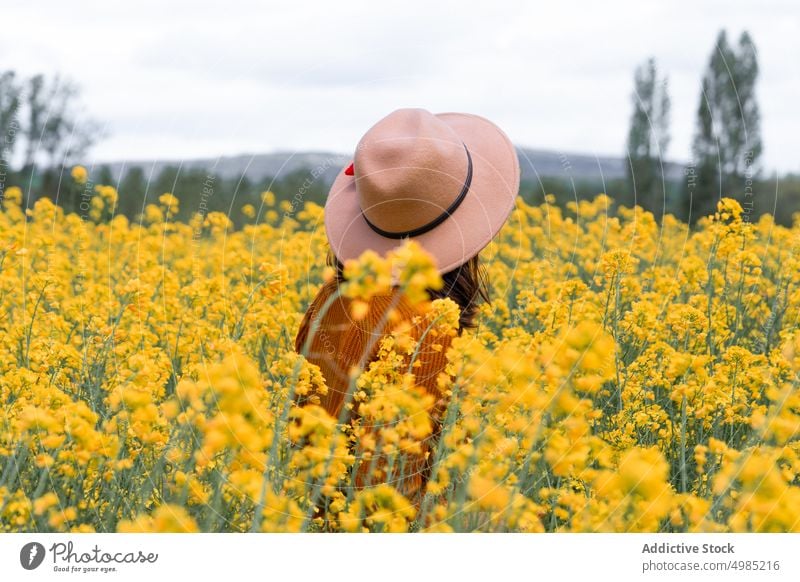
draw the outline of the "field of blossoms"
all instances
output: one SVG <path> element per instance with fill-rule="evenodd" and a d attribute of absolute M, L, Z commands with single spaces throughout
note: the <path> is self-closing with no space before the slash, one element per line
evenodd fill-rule
<path fill-rule="evenodd" d="M 7 188 L 0 212 L 0 525 L 1 531 L 259 531 L 800 532 L 800 224 L 786 230 L 766 216 L 751 219 L 733 199 L 722 199 L 718 213 L 692 229 L 668 216 L 660 224 L 640 208 L 609 211 L 610 199 L 603 195 L 562 210 L 549 203 L 532 207 L 521 200 L 500 235 L 484 252 L 494 303 L 481 307 L 478 329 L 453 337 L 458 311 L 449 299 L 420 306 L 433 314 L 431 333 L 452 336 L 440 385 L 450 394 L 425 498 L 417 506 L 389 484 L 359 489 L 350 486 L 357 463 L 379 450 L 389 458 L 416 449 L 434 430 L 424 413 L 431 402 L 396 356 L 414 352 L 401 330 L 382 341 L 379 359 L 352 379 L 353 405 L 378 427 L 376 434 L 341 425 L 313 402 L 326 389 L 319 369 L 294 352 L 294 337 L 306 307 L 331 271 L 323 261 L 327 251 L 321 206 L 277 201 L 265 192 L 261 208 L 244 208 L 240 225 L 220 213 L 199 213 L 189 224 L 172 220 L 181 201 L 165 193 L 135 222 L 113 213 L 118 194 L 110 185 L 91 188 L 84 215 L 66 214 L 46 198 L 22 209 L 20 189 Z M 386 261 L 367 255 L 347 266 L 354 295 L 387 286 L 393 269 L 414 301 L 426 300 L 420 291 L 438 280 L 427 256 L 413 242 Z M 87 180 L 78 167 L 73 188 Z"/>

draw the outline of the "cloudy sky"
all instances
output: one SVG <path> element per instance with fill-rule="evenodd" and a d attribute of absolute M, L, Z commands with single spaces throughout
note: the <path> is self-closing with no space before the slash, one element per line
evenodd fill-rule
<path fill-rule="evenodd" d="M 671 158 L 687 160 L 699 95 L 699 83 L 720 27 L 735 39 L 746 28 L 755 39 L 761 70 L 757 91 L 763 117 L 764 165 L 766 170 L 800 171 L 800 114 L 800 77 L 796 58 L 800 53 L 800 7 L 795 0 L 742 1 L 736 0 L 559 2 L 489 1 L 438 2 L 414 0 L 311 2 L 307 1 L 255 2 L 227 0 L 206 8 L 198 0 L 114 2 L 4 0 L 0 69 L 13 69 L 24 75 L 61 72 L 79 84 L 85 109 L 105 126 L 108 136 L 91 151 L 91 160 L 175 159 L 284 150 L 352 151 L 359 137 L 378 119 L 398 107 L 423 107 L 432 111 L 462 111 L 482 114 L 499 124 L 518 145 L 569 152 L 622 155 L 631 107 L 632 76 L 635 66 L 652 54 L 668 77 L 673 105 Z"/>

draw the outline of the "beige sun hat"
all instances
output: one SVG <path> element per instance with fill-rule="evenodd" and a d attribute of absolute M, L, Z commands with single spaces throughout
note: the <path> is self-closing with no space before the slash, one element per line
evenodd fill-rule
<path fill-rule="evenodd" d="M 405 108 L 394 111 L 373 125 L 359 141 L 351 164 L 341 170 L 331 187 L 325 206 L 325 223 L 327 238 L 335 255 L 341 262 L 358 257 L 364 250 L 371 249 L 383 256 L 392 249 L 400 246 L 405 238 L 412 238 L 435 258 L 439 272 L 444 273 L 464 264 L 488 245 L 504 224 L 513 210 L 520 183 L 520 167 L 515 149 L 506 134 L 492 122 L 477 115 L 462 113 L 433 113 L 421 108 Z"/>

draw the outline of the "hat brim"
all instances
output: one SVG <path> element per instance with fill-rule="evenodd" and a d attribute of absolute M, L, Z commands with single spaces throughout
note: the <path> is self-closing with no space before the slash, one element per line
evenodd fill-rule
<path fill-rule="evenodd" d="M 448 112 L 435 115 L 449 125 L 466 145 L 472 155 L 473 175 L 469 191 L 463 201 L 450 217 L 431 230 L 412 238 L 434 257 L 439 273 L 445 273 L 465 263 L 480 252 L 496 236 L 513 210 L 520 183 L 520 167 L 515 148 L 506 134 L 492 122 L 478 115 Z M 361 213 L 355 177 L 344 174 L 346 165 L 337 176 L 329 192 L 325 207 L 325 225 L 327 237 L 335 256 L 342 262 L 356 258 L 365 250 L 371 249 L 382 256 L 401 245 L 403 240 L 384 237 L 370 228 Z"/>

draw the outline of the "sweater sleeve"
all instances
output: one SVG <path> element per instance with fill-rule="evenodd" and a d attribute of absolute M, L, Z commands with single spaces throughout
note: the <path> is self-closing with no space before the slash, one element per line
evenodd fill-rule
<path fill-rule="evenodd" d="M 330 299 L 337 293 L 338 285 L 337 280 L 331 280 L 322 286 L 302 319 L 295 340 L 295 351 L 305 356 L 308 361 L 319 366 L 326 382 L 327 392 L 319 395 L 319 403 L 333 418 L 339 418 L 350 388 L 351 379 L 350 372 L 355 367 L 364 369 L 376 356 L 379 346 L 376 333 L 377 329 L 373 330 L 370 318 L 365 321 L 355 321 L 350 312 L 351 300 L 343 295 Z M 370 300 L 375 313 L 389 299 L 384 297 Z"/>
<path fill-rule="evenodd" d="M 295 340 L 295 351 L 301 354 L 307 340 L 312 321 L 316 316 L 320 309 L 332 292 L 333 288 L 330 283 L 325 283 L 319 290 L 306 311 L 301 321 Z"/>
<path fill-rule="evenodd" d="M 428 411 L 434 428 L 433 434 L 422 442 L 420 452 L 401 452 L 393 464 L 395 468 L 392 474 L 385 473 L 389 459 L 382 455 L 375 459 L 359 463 L 355 477 L 356 487 L 364 487 L 388 482 L 416 505 L 420 504 L 430 470 L 429 466 L 440 428 L 440 419 L 447 403 L 438 385 L 438 377 L 447 364 L 446 352 L 452 337 L 432 327 L 430 319 L 420 312 L 402 296 L 376 296 L 370 299 L 364 319 L 354 320 L 350 314 L 350 300 L 343 298 L 334 302 L 328 312 L 321 317 L 319 332 L 333 336 L 332 329 L 337 327 L 335 355 L 327 354 L 322 340 L 315 337 L 309 339 L 311 328 L 321 309 L 336 288 L 335 281 L 323 285 L 302 319 L 295 341 L 295 349 L 300 354 L 306 346 L 309 360 L 322 366 L 329 392 L 321 398 L 320 403 L 332 416 L 338 417 L 344 403 L 349 381 L 341 374 L 333 374 L 331 362 L 335 361 L 337 369 L 343 371 L 359 365 L 365 369 L 375 358 L 380 346 L 380 337 L 389 332 L 396 325 L 404 321 L 410 324 L 408 332 L 413 341 L 413 353 L 401 355 L 400 371 L 413 373 L 416 383 L 434 397 L 434 403 Z M 363 427 L 369 432 L 375 433 L 380 430 L 364 419 Z M 398 318 L 391 324 L 387 318 L 387 310 L 393 308 Z"/>
<path fill-rule="evenodd" d="M 401 303 L 398 307 L 398 313 L 402 319 L 412 323 L 410 334 L 414 341 L 414 350 L 412 354 L 404 354 L 402 358 L 403 371 L 409 371 L 414 375 L 415 383 L 423 388 L 434 397 L 434 404 L 428 410 L 433 426 L 433 433 L 420 443 L 420 452 L 407 452 L 400 453 L 393 464 L 395 468 L 391 475 L 387 475 L 385 469 L 390 460 L 381 454 L 371 462 L 362 462 L 356 475 L 356 486 L 361 487 L 386 482 L 392 485 L 402 494 L 418 507 L 421 503 L 427 481 L 429 477 L 435 449 L 441 427 L 441 418 L 447 406 L 447 401 L 438 385 L 439 374 L 444 371 L 447 362 L 446 353 L 452 337 L 435 328 L 429 319 L 419 313 L 407 303 Z M 370 423 L 365 423 L 364 427 L 369 432 L 375 433 L 378 429 Z"/>

